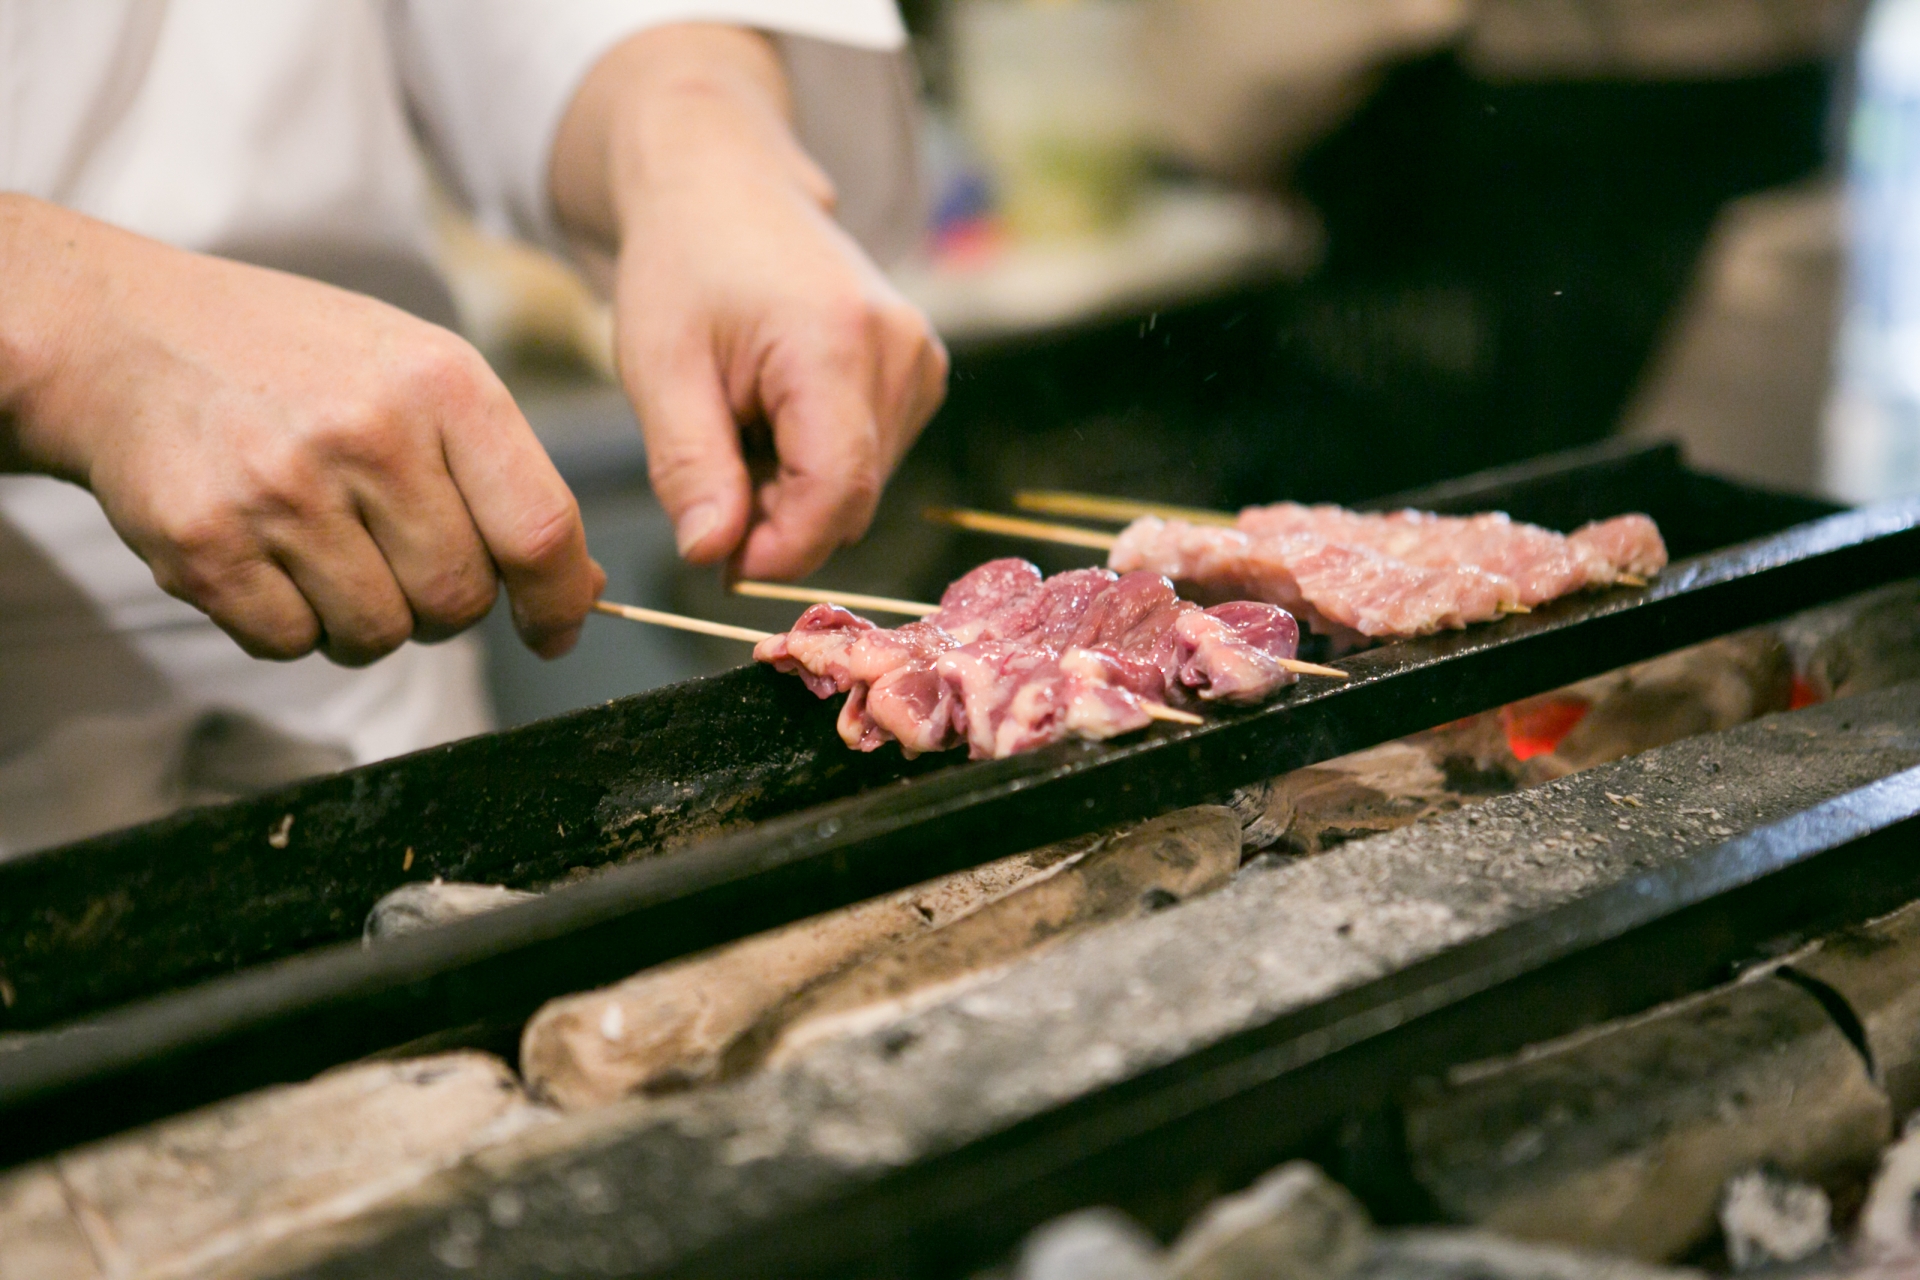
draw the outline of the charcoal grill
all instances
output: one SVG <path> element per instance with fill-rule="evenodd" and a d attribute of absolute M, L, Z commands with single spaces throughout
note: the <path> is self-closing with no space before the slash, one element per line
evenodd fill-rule
<path fill-rule="evenodd" d="M 1653 586 L 1571 599 L 1473 631 L 1390 646 L 1348 659 L 1350 683 L 1303 682 L 1266 706 L 1108 744 L 1070 744 L 996 763 L 847 753 L 826 709 L 793 680 L 750 667 L 0 864 L 0 1030 L 43 1032 L 0 1054 L 0 1161 L 12 1163 L 201 1103 L 412 1041 L 509 1034 L 545 998 L 1050 840 L 1222 796 L 1230 789 L 1912 575 L 1920 560 L 1920 502 L 1846 513 L 1807 499 L 1755 490 L 1689 470 L 1673 447 L 1606 445 L 1381 501 L 1455 512 L 1495 507 L 1558 528 L 1634 508 L 1655 516 L 1678 559 Z M 1411 1052 L 1489 1051 L 1491 1038 L 1533 1037 L 1705 985 L 1768 930 L 1857 914 L 1920 895 L 1920 865 L 1908 856 L 1920 807 L 1920 779 L 1903 776 L 1692 861 L 1679 873 L 1605 894 L 1386 979 L 835 1201 L 783 1218 L 681 1265 L 684 1274 L 837 1274 L 884 1255 L 911 1273 L 945 1274 L 1061 1208 L 1126 1192 L 1127 1152 L 1177 1133 L 1192 1162 L 1231 1169 L 1305 1139 L 1315 1100 L 1385 1089 Z M 555 888 L 539 900 L 365 950 L 356 941 L 365 910 L 390 888 L 432 875 Z M 403 1233 L 367 1274 L 399 1274 L 419 1242 Z M 1584 1003 L 1543 997 L 1572 976 L 1583 978 Z M 1251 1109 L 1266 1118 L 1256 1154 L 1241 1122 Z M 1626 945 L 1661 962 L 1619 963 Z"/>

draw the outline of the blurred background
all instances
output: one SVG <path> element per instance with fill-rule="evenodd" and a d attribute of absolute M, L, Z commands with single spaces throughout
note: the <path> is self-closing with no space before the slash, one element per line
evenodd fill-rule
<path fill-rule="evenodd" d="M 891 486 L 872 534 L 818 575 L 833 586 L 926 599 L 979 559 L 1033 548 L 934 528 L 917 515 L 930 502 L 1004 508 L 1016 487 L 1068 488 L 1219 507 L 1280 499 L 1354 501 L 1618 433 L 1683 439 L 1696 465 L 1778 487 L 1866 500 L 1888 484 L 1889 419 L 1871 378 L 1888 329 L 1847 283 L 1849 126 L 1877 104 L 1898 133 L 1915 2 L 1836 0 L 906 0 L 926 109 L 917 150 L 927 233 L 889 269 L 905 292 L 927 309 L 955 356 L 950 397 Z M 798 610 L 726 596 L 716 572 L 680 569 L 666 520 L 648 494 L 640 438 L 611 372 L 608 312 L 562 263 L 482 236 L 449 213 L 442 246 L 467 330 L 502 371 L 584 506 L 592 548 L 610 573 L 609 598 L 774 629 Z M 498 615 L 488 623 L 492 688 L 502 723 L 516 723 L 745 662 L 745 647 L 597 619 L 575 656 L 547 665 L 526 655 Z M 1900 164 L 1875 168 L 1854 127 L 1854 187 L 1880 180 L 1897 215 Z M 1038 555 L 1049 570 L 1089 559 Z"/>

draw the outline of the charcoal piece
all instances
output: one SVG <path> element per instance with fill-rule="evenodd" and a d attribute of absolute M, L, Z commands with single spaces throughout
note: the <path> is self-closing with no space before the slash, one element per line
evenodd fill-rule
<path fill-rule="evenodd" d="M 1653 1012 L 1528 1049 L 1513 1059 L 1462 1067 L 1409 1105 L 1406 1127 L 1416 1175 L 1448 1216 L 1508 1234 L 1655 1261 L 1679 1257 L 1712 1236 L 1719 1190 L 1730 1176 L 1767 1162 L 1798 1178 L 1838 1189 L 1860 1185 L 1891 1128 L 1890 1108 L 1855 1049 L 1813 996 L 1793 983 L 1770 976 L 1675 1002 Z"/>
<path fill-rule="evenodd" d="M 1015 1280 L 1169 1280 L 1155 1241 L 1133 1221 L 1114 1209 L 1092 1208 L 1064 1216 L 1037 1229 L 1022 1246 L 1013 1275 Z"/>
<path fill-rule="evenodd" d="M 1876 1077 L 1891 1099 L 1896 1118 L 1904 1118 L 1920 1106 L 1920 902 L 1878 920 L 1825 939 L 1792 959 L 1792 968 L 1839 996 L 1857 1023 Z"/>
<path fill-rule="evenodd" d="M 1522 1242 L 1490 1233 L 1464 1230 L 1421 1229 L 1392 1232 L 1384 1236 L 1365 1266 L 1354 1276 L 1354 1280 L 1706 1280 L 1705 1274 L 1696 1270 L 1670 1268 L 1580 1251 Z"/>
<path fill-rule="evenodd" d="M 1902 1139 L 1882 1153 L 1879 1167 L 1858 1222 L 1857 1251 L 1867 1257 L 1920 1269 L 1920 1126 L 1910 1122 Z"/>
<path fill-rule="evenodd" d="M 1807 665 L 1807 676 L 1814 689 L 1824 697 L 1837 698 L 1877 690 L 1920 677 L 1920 583 L 1904 582 L 1821 613 L 1839 615 L 1834 630 L 1816 646 Z"/>
<path fill-rule="evenodd" d="M 1172 1280 L 1337 1280 L 1351 1274 L 1367 1257 L 1371 1247 L 1371 1225 L 1365 1211 L 1349 1192 L 1310 1163 L 1298 1160 L 1267 1173 L 1244 1192 L 1215 1201 L 1176 1241 L 1167 1260 Z"/>
<path fill-rule="evenodd" d="M 57 1172 L 49 1165 L 37 1165 L 0 1179 L 0 1280 L 105 1280 L 85 1230 L 72 1210 Z"/>
<path fill-rule="evenodd" d="M 249 1276 L 276 1271 L 264 1258 L 296 1255 L 316 1234 L 403 1194 L 470 1152 L 538 1125 L 547 1115 L 529 1103 L 506 1065 L 490 1055 L 462 1052 L 429 1058 L 348 1066 L 301 1084 L 266 1089 L 68 1152 L 0 1176 L 0 1277 L 10 1280 L 93 1280 L 97 1276 Z"/>
<path fill-rule="evenodd" d="M 1590 697 L 1591 707 L 1551 752 L 1527 762 L 1522 776 L 1534 781 L 1561 776 L 1695 736 L 1718 732 L 1789 707 L 1792 693 L 1792 667 L 1788 651 L 1776 633 L 1762 629 L 1716 639 L 1573 686 Z"/>
<path fill-rule="evenodd" d="M 1232 878 L 1240 860 L 1240 823 L 1227 808 L 1203 806 L 1166 815 L 1115 837 L 1049 877 L 1038 878 L 946 925 L 912 938 L 822 980 L 772 1010 L 728 1053 L 729 1067 L 736 1074 L 768 1060 L 777 1061 L 819 1041 L 853 1029 L 868 1030 L 907 1013 L 931 993 L 950 999 L 968 979 L 982 977 L 1096 926 L 1145 915 L 1222 887 Z"/>
<path fill-rule="evenodd" d="M 369 945 L 383 939 L 401 936 L 534 899 L 540 895 L 501 886 L 436 880 L 406 884 L 381 897 L 370 911 L 363 930 L 363 943 Z"/>
<path fill-rule="evenodd" d="M 1316 854 L 1353 840 L 1388 832 L 1457 808 L 1468 799 L 1452 791 L 1432 755 L 1414 740 L 1387 744 L 1292 772 L 1238 791 L 1231 805 L 1242 819 L 1244 843 L 1250 851 L 1271 850 L 1290 855 Z"/>
<path fill-rule="evenodd" d="M 1738 1272 L 1777 1264 L 1803 1261 L 1832 1242 L 1832 1200 L 1822 1188 L 1761 1167 L 1734 1176 L 1724 1186 L 1718 1215 L 1728 1257 Z"/>
<path fill-rule="evenodd" d="M 816 982 L 882 950 L 953 921 L 1025 883 L 1083 855 L 1097 839 L 1077 838 L 973 868 L 638 974 L 611 987 L 552 999 L 529 1023 L 521 1040 L 521 1068 L 535 1094 L 569 1111 L 602 1105 L 632 1094 L 667 1094 L 716 1079 L 730 1048 L 781 1003 Z"/>

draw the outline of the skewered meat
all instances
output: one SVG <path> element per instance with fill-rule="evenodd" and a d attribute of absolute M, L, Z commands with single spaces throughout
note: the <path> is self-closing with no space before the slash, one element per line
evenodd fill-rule
<path fill-rule="evenodd" d="M 1295 655 L 1299 630 L 1292 616 L 1274 605 L 1237 601 L 1206 609 L 1178 598 L 1167 579 L 1147 571 L 1120 575 L 1105 569 L 1077 570 L 1047 578 L 1025 560 L 998 560 L 981 566 L 950 585 L 935 614 L 898 629 L 884 629 L 836 605 L 811 606 L 790 630 L 758 644 L 755 658 L 797 675 L 820 697 L 846 692 L 838 729 L 849 746 L 870 751 L 896 739 L 909 756 L 966 744 L 974 758 L 999 758 L 1073 736 L 1098 741 L 1149 724 L 1148 705 L 1200 700 L 1254 703 L 1295 678 L 1278 663 Z"/>
<path fill-rule="evenodd" d="M 1334 507 L 1285 503 L 1245 509 L 1232 529 L 1143 516 L 1122 532 L 1108 560 L 1120 572 L 1151 570 L 1172 578 L 1197 599 L 1250 598 L 1274 602 L 1294 612 L 1314 630 L 1353 643 L 1424 634 L 1493 619 L 1518 607 L 1530 607 L 1578 590 L 1656 573 L 1666 565 L 1666 550 L 1652 521 L 1641 515 L 1622 516 L 1563 535 L 1494 513 L 1459 518 L 1412 511 L 1370 515 Z"/>

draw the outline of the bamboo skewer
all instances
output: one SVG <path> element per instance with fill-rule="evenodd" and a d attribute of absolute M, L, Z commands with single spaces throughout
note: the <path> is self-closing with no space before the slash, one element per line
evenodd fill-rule
<path fill-rule="evenodd" d="M 1066 491 L 1021 491 L 1014 494 L 1013 503 L 1017 508 L 1042 514 L 1126 523 L 1143 516 L 1155 516 L 1201 524 L 1232 527 L 1237 522 L 1233 514 L 1212 510 Z"/>
<path fill-rule="evenodd" d="M 629 620 L 685 631 L 754 643 L 767 639 L 770 633 L 753 629 L 714 622 L 646 608 L 596 600 L 592 609 L 601 613 Z"/>
<path fill-rule="evenodd" d="M 742 596 L 805 603 L 829 603 L 850 607 L 917 617 L 923 617 L 937 610 L 938 605 L 826 588 L 815 588 L 744 580 L 734 584 L 732 591 Z"/>
<path fill-rule="evenodd" d="M 926 519 L 973 531 L 1040 540 L 1101 550 L 1110 550 L 1117 544 L 1117 535 L 1071 526 L 965 509 L 929 507 L 922 512 Z"/>

